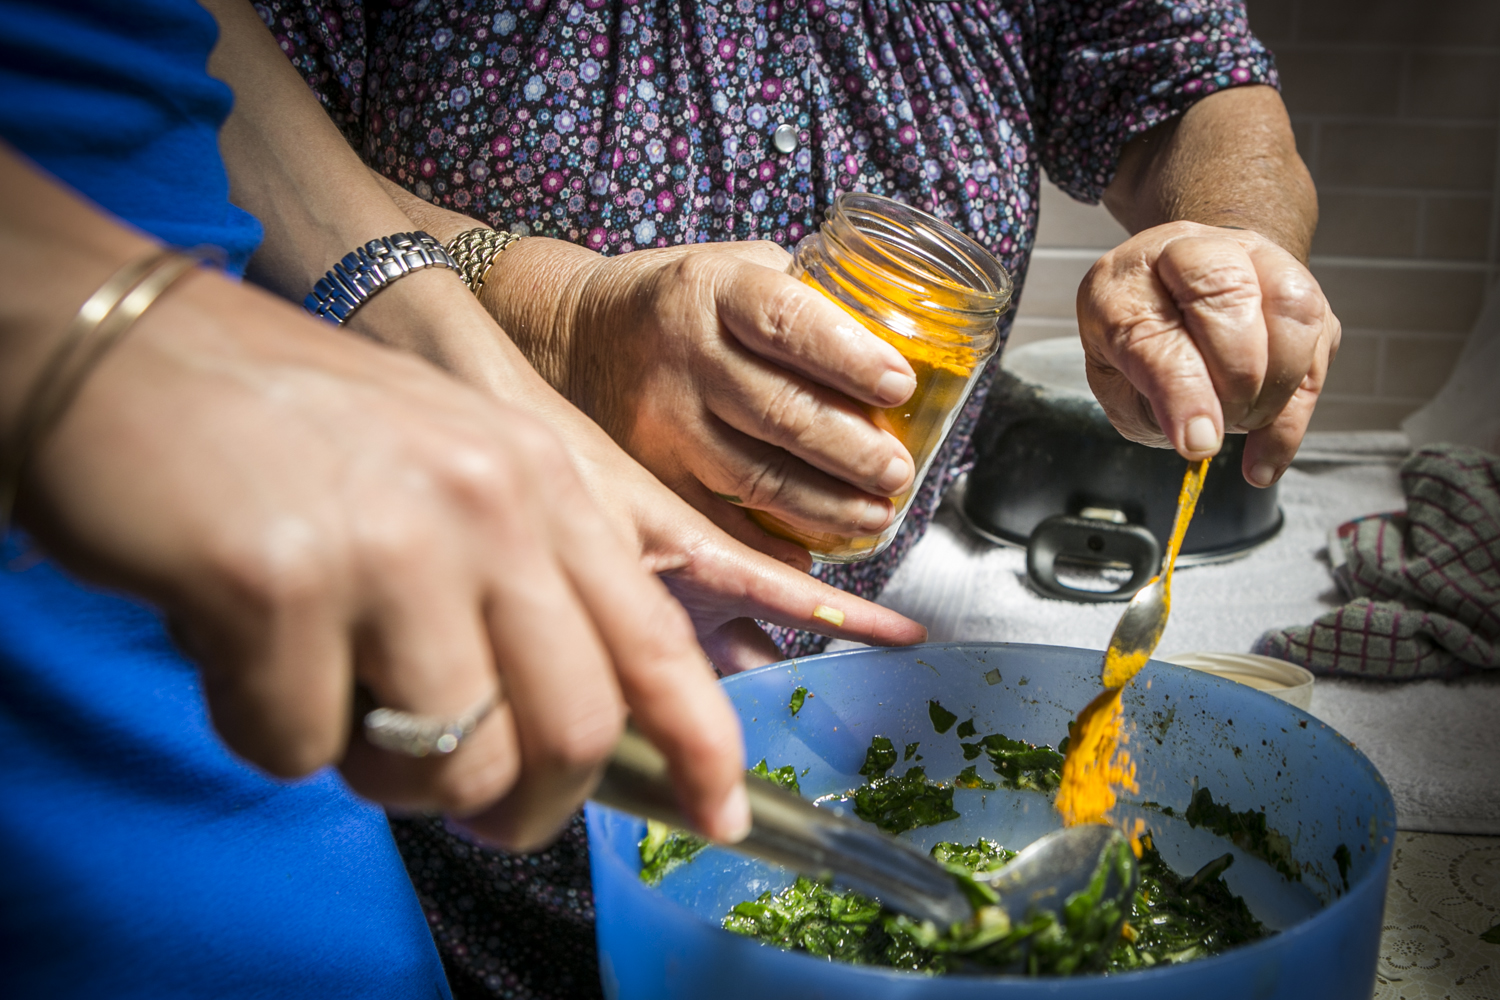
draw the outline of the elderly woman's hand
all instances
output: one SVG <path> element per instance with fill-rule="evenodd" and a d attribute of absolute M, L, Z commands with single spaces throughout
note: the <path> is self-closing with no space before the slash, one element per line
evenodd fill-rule
<path fill-rule="evenodd" d="M 1226 432 L 1247 432 L 1242 471 L 1247 481 L 1262 488 L 1276 481 L 1296 454 L 1340 341 L 1340 324 L 1304 262 L 1317 221 L 1316 192 L 1298 153 L 1284 106 L 1274 88 L 1253 86 L 1212 93 L 1180 116 L 1133 138 L 1122 151 L 1116 176 L 1102 196 L 1109 209 L 1135 235 L 1098 260 L 1080 285 L 1076 306 L 1092 388 L 1115 425 L 1128 439 L 1172 448 L 1191 460 L 1217 453 Z"/>
<path fill-rule="evenodd" d="M 791 256 L 772 243 L 731 243 L 642 251 L 604 259 L 572 245 L 532 238 L 503 253 L 495 265 L 509 275 L 555 269 L 556 279 L 517 290 L 502 278 L 494 292 L 486 285 L 485 302 L 549 378 L 651 472 L 718 521 L 744 520 L 728 504 L 768 510 L 800 530 L 866 535 L 881 531 L 894 515 L 890 498 L 910 488 L 916 470 L 901 441 L 873 424 L 864 406 L 889 407 L 908 399 L 915 385 L 913 371 L 900 354 L 813 288 L 785 274 Z M 555 307 L 542 316 L 534 302 L 550 298 Z"/>
<path fill-rule="evenodd" d="M 1080 286 L 1077 309 L 1091 386 L 1114 424 L 1126 436 L 1141 443 L 1170 446 L 1192 460 L 1217 453 L 1225 432 L 1248 432 L 1242 473 L 1254 486 L 1270 486 L 1288 466 L 1305 432 L 1340 338 L 1340 325 L 1312 274 L 1289 253 L 1259 233 L 1176 221 L 1145 230 L 1099 259 Z"/>

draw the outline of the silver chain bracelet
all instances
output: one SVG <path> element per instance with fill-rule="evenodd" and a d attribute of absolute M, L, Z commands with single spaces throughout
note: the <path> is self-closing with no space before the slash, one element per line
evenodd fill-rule
<path fill-rule="evenodd" d="M 349 253 L 319 280 L 304 301 L 304 307 L 315 316 L 341 326 L 374 294 L 395 280 L 415 271 L 431 267 L 443 267 L 462 273 L 458 265 L 440 242 L 426 232 L 418 231 L 396 234 L 371 241 Z"/>

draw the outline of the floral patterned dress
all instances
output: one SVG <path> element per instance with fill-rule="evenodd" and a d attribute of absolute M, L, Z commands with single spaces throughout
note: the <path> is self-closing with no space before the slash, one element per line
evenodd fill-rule
<path fill-rule="evenodd" d="M 945 219 L 991 248 L 1022 286 L 1035 232 L 1041 171 L 1076 199 L 1098 202 L 1125 142 L 1221 88 L 1277 82 L 1271 54 L 1249 33 L 1242 0 L 407 0 L 265 0 L 255 6 L 350 141 L 374 167 L 426 199 L 507 229 L 575 241 L 607 254 L 704 241 L 769 239 L 789 248 L 814 229 L 838 192 L 861 190 L 889 195 Z M 521 907 L 533 917 L 495 918 L 496 901 L 478 906 L 456 872 L 431 883 L 412 868 L 460 992 L 466 978 L 493 996 L 575 996 L 585 985 L 561 986 L 543 966 L 579 964 L 547 958 L 550 933 L 535 899 Z M 972 458 L 971 438 L 983 415 L 991 372 L 984 375 L 922 486 L 897 540 L 875 560 L 815 569 L 826 582 L 874 598 L 929 522 L 946 488 Z M 428 863 L 448 835 L 432 824 L 400 830 L 402 849 Z M 587 874 L 552 910 L 588 929 Z M 818 636 L 779 630 L 776 639 L 791 656 L 821 649 Z M 529 921 L 542 929 L 526 943 L 508 927 Z M 559 848 L 583 855 L 577 823 Z M 580 932 L 567 946 L 590 947 L 592 937 Z M 496 877 L 476 868 L 467 877 Z"/>

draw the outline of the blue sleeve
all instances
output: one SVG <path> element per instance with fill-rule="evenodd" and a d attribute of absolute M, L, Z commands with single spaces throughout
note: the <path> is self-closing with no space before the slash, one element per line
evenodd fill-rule
<path fill-rule="evenodd" d="M 0 138 L 101 208 L 165 242 L 179 246 L 213 245 L 224 249 L 231 270 L 239 274 L 263 235 L 258 221 L 230 203 L 227 176 L 218 150 L 217 131 L 231 109 L 230 88 L 206 74 L 206 61 L 217 36 L 217 25 L 207 11 L 187 0 L 133 0 L 129 3 L 85 2 L 81 0 L 0 0 Z"/>

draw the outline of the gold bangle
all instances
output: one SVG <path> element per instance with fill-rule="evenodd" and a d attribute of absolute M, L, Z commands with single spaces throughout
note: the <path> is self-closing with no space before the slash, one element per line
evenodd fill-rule
<path fill-rule="evenodd" d="M 485 227 L 478 227 L 461 233 L 450 241 L 445 248 L 457 263 L 465 282 L 476 296 L 480 295 L 486 278 L 497 257 L 514 243 L 522 238 L 519 234 Z"/>
<path fill-rule="evenodd" d="M 0 535 L 8 529 L 24 467 L 43 437 L 58 423 L 92 371 L 154 301 L 184 274 L 215 254 L 195 250 L 187 254 L 169 250 L 156 250 L 121 267 L 84 302 L 28 391 L 21 406 L 9 447 L 0 456 Z"/>

